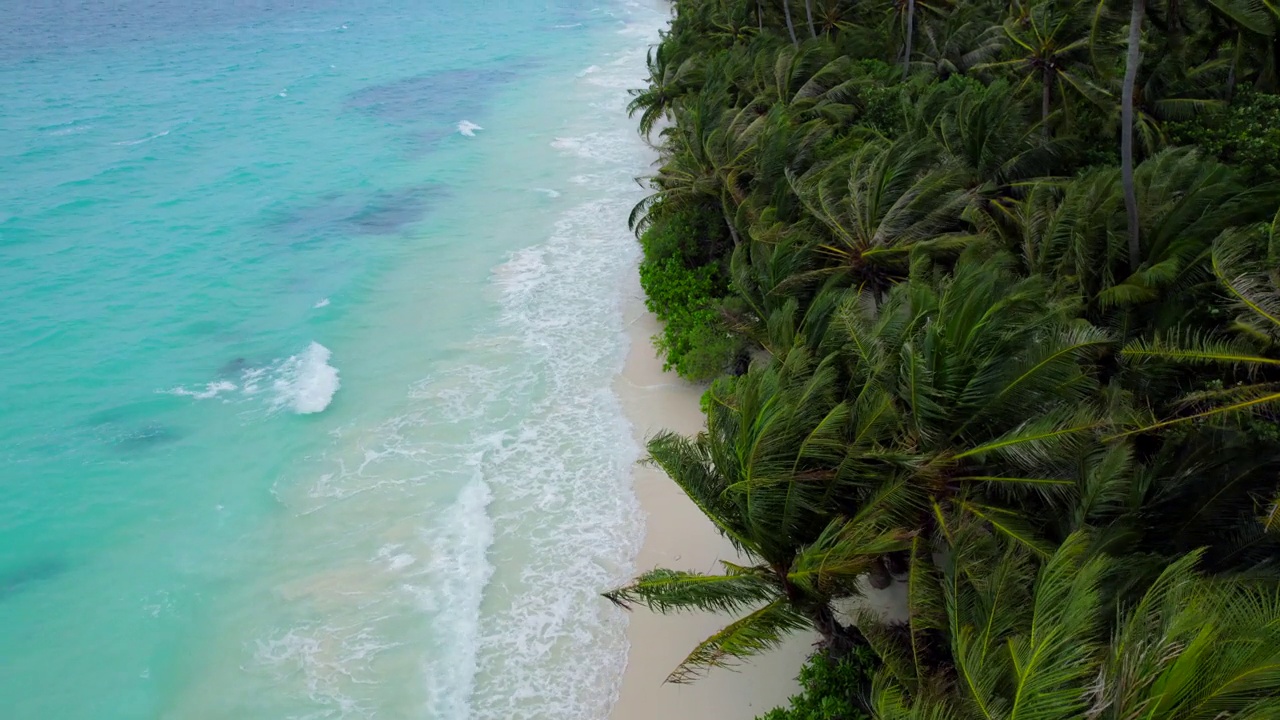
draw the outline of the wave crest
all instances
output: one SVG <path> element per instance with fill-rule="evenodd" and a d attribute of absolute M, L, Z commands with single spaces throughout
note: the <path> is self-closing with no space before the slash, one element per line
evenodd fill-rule
<path fill-rule="evenodd" d="M 338 370 L 328 363 L 332 354 L 329 349 L 313 341 L 302 353 L 291 357 L 282 363 L 279 374 L 274 383 L 275 397 L 274 408 L 286 407 L 299 414 L 309 414 L 321 412 L 328 407 L 340 386 Z"/>

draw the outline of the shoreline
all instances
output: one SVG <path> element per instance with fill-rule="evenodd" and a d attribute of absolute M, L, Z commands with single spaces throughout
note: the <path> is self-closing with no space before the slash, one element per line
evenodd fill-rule
<path fill-rule="evenodd" d="M 666 676 L 700 641 L 732 620 L 730 616 L 707 613 L 660 615 L 641 607 L 628 614 L 628 652 L 619 694 L 610 716 L 611 720 L 706 720 L 749 720 L 785 703 L 799 688 L 796 676 L 813 648 L 814 636 L 796 632 L 779 647 L 733 669 L 714 669 L 705 677 L 690 685 L 664 684 Z M 655 317 L 645 308 L 637 274 L 632 272 L 622 292 L 624 321 L 630 344 L 624 370 L 615 380 L 615 390 L 641 449 L 647 438 L 664 428 L 690 435 L 702 430 L 704 421 L 699 402 L 703 388 L 662 370 L 662 363 L 650 339 L 661 327 Z M 637 464 L 632 471 L 634 492 L 644 515 L 645 539 L 633 565 L 639 573 L 658 566 L 707 572 L 717 572 L 719 559 L 737 560 L 737 552 L 684 494 L 661 470 Z"/>

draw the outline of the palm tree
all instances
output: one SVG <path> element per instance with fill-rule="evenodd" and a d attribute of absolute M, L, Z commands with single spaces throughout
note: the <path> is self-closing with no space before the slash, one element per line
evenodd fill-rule
<path fill-rule="evenodd" d="M 678 122 L 663 133 L 666 141 L 666 161 L 649 181 L 655 192 L 636 205 L 631 214 L 630 225 L 638 233 L 648 227 L 647 213 L 658 201 L 691 207 L 707 204 L 719 210 L 735 246 L 742 241 L 734 217 L 747 192 L 743 177 L 745 170 L 750 167 L 756 147 L 752 141 L 759 116 L 749 108 L 725 109 L 728 100 L 723 92 L 704 91 L 693 98 L 692 102 L 678 104 L 672 112 Z"/>
<path fill-rule="evenodd" d="M 940 150 L 943 158 L 961 170 L 960 185 L 970 192 L 972 204 L 984 209 L 986 203 L 1030 191 L 1025 181 L 1050 173 L 1065 150 L 1065 142 L 1040 138 L 1015 97 L 1014 90 L 1002 79 L 990 85 L 971 87 L 951 99 L 928 127 L 929 134 Z"/>
<path fill-rule="evenodd" d="M 1003 28 L 967 18 L 957 13 L 943 18 L 942 22 L 924 23 L 921 30 L 922 48 L 914 52 L 922 58 L 916 63 L 929 70 L 944 80 L 954 75 L 968 73 L 971 69 L 988 62 L 1003 49 Z"/>
<path fill-rule="evenodd" d="M 1010 45 L 1011 59 L 975 65 L 975 70 L 992 70 L 1013 69 L 1021 71 L 1020 91 L 1040 85 L 1041 132 L 1047 137 L 1055 90 L 1060 104 L 1069 111 L 1071 96 L 1078 96 L 1094 104 L 1100 104 L 1107 94 L 1091 81 L 1088 59 L 1090 40 L 1082 2 L 1062 3 L 1051 0 L 1038 0 L 1026 8 L 1025 16 L 1009 17 L 1002 26 Z"/>
<path fill-rule="evenodd" d="M 935 163 L 936 149 L 927 142 L 907 138 L 896 142 L 874 140 L 867 142 L 851 154 L 817 166 L 800 176 L 790 176 L 791 187 L 807 212 L 831 238 L 813 248 L 816 276 L 845 275 L 852 281 L 878 291 L 886 290 L 893 280 L 905 277 L 912 251 L 924 247 L 953 247 L 964 242 L 964 237 L 939 237 L 953 229 L 966 201 L 954 169 L 938 169 Z"/>
<path fill-rule="evenodd" d="M 1111 344 L 1109 337 L 1083 322 L 1068 320 L 1063 307 L 1050 302 L 1043 279 L 1013 276 L 1007 260 L 964 257 L 950 274 L 919 274 L 891 289 L 881 303 L 870 289 L 855 292 L 830 323 L 826 338 L 805 340 L 809 346 L 839 349 L 852 422 L 840 471 L 858 492 L 842 500 L 844 512 L 874 504 L 898 526 L 922 533 L 938 527 L 950 515 L 977 518 L 998 533 L 1037 552 L 1045 552 L 1036 523 L 1073 505 L 1080 459 L 1094 452 L 1109 420 L 1093 401 L 1099 386 L 1084 363 Z"/>
<path fill-rule="evenodd" d="M 666 45 L 662 44 L 649 53 L 647 60 L 649 83 L 646 89 L 632 91 L 633 98 L 627 109 L 631 116 L 641 112 L 639 125 L 641 134 L 647 137 L 657 123 L 671 111 L 678 99 L 690 93 L 704 81 L 704 75 L 697 60 L 691 57 L 677 63 L 672 60 Z"/>
<path fill-rule="evenodd" d="M 1224 388 L 1197 391 L 1180 399 L 1179 405 L 1188 411 L 1171 418 L 1140 426 L 1129 433 L 1148 432 L 1172 426 L 1242 413 L 1266 412 L 1280 402 L 1280 323 L 1280 264 L 1280 214 L 1269 226 L 1228 229 L 1215 242 L 1210 256 L 1213 273 L 1233 305 L 1242 312 L 1231 326 L 1232 335 L 1183 333 L 1166 334 L 1135 340 L 1126 345 L 1121 354 L 1134 367 L 1150 371 L 1158 364 L 1196 365 L 1223 368 L 1229 371 L 1242 368 L 1244 373 L 1228 375 Z"/>
<path fill-rule="evenodd" d="M 856 632 L 840 624 L 831 608 L 832 599 L 857 594 L 856 582 L 876 558 L 906 546 L 906 534 L 883 527 L 871 507 L 849 519 L 839 515 L 830 500 L 840 480 L 828 469 L 839 461 L 842 450 L 840 435 L 850 408 L 838 398 L 835 369 L 830 361 L 813 362 L 806 352 L 795 352 L 785 362 L 738 378 L 722 379 L 713 386 L 706 431 L 691 439 L 666 432 L 649 441 L 650 460 L 667 472 L 731 543 L 755 564 L 723 563 L 725 571 L 718 575 L 662 569 L 646 572 L 629 584 L 605 593 L 606 597 L 627 609 L 639 602 L 658 612 L 693 610 L 747 613 L 704 641 L 669 675 L 667 682 L 689 682 L 710 668 L 726 666 L 776 645 L 785 634 L 803 628 L 817 629 L 827 647 L 837 656 L 862 640 Z"/>
<path fill-rule="evenodd" d="M 1256 222 L 1274 212 L 1274 190 L 1266 186 L 1245 187 L 1239 172 L 1189 149 L 1171 149 L 1147 159 L 1137 168 L 1135 190 L 1142 216 L 1143 241 L 1139 266 L 1134 271 L 1127 250 L 1120 175 L 1112 168 L 1090 169 L 1066 184 L 1045 185 L 1028 191 L 1020 201 L 1000 201 L 990 211 L 994 223 L 1007 225 L 996 234 L 1006 236 L 1009 248 L 1023 260 L 1025 271 L 1061 279 L 1065 289 L 1078 293 L 1085 300 L 1085 315 L 1092 323 L 1109 326 L 1121 339 L 1176 325 L 1200 309 L 1202 303 L 1196 294 L 1208 271 L 1208 251 L 1215 237 L 1225 227 Z M 1009 225 L 1025 222 L 1019 229 Z"/>
<path fill-rule="evenodd" d="M 757 54 L 749 77 L 744 79 L 744 91 L 750 94 L 750 102 L 765 111 L 779 104 L 786 105 L 798 115 L 822 102 L 841 101 L 849 91 L 851 64 L 847 57 L 837 55 L 829 43 L 810 43 L 803 47 L 783 46 L 772 52 L 763 51 Z"/>
<path fill-rule="evenodd" d="M 838 32 L 859 29 L 852 21 L 854 5 L 846 0 L 817 0 L 818 6 L 815 13 L 817 25 L 821 35 L 830 36 Z"/>
<path fill-rule="evenodd" d="M 735 3 L 720 0 L 717 10 L 707 22 L 714 29 L 707 35 L 721 41 L 728 46 L 747 42 L 759 32 L 751 24 L 750 9 L 744 5 L 740 6 Z"/>
<path fill-rule="evenodd" d="M 848 418 L 842 430 L 842 457 L 827 468 L 837 491 L 823 499 L 841 515 L 852 516 L 876 506 L 886 522 L 917 533 L 937 527 L 945 516 L 975 517 L 1017 542 L 1044 552 L 1037 524 L 1053 513 L 1074 506 L 1081 484 L 1078 467 L 1097 452 L 1109 421 L 1093 403 L 1098 384 L 1082 363 L 1110 346 L 1109 337 L 1084 323 L 1070 321 L 1048 298 L 1042 279 L 1019 279 L 1009 271 L 1008 260 L 963 258 L 951 275 L 917 276 L 892 288 L 880 299 L 871 289 L 841 290 L 836 278 L 802 307 L 797 301 L 761 305 L 760 315 L 768 312 L 766 345 L 777 362 L 789 364 L 794 353 L 817 353 L 840 370 L 837 384 L 848 399 Z M 1033 508 L 1033 523 L 1019 514 Z M 772 294 L 789 291 L 774 284 Z"/>
<path fill-rule="evenodd" d="M 1026 554 L 977 539 L 954 553 L 939 576 L 922 576 L 912 599 L 912 624 L 937 641 L 934 647 L 889 641 L 889 634 L 867 622 L 868 635 L 890 659 L 874 684 L 874 716 L 879 720 L 904 720 L 908 718 L 1076 720 L 1080 718 L 1111 720 L 1140 717 L 1152 720 L 1273 717 L 1280 711 L 1280 596 L 1274 584 L 1255 586 L 1241 580 L 1204 580 L 1194 570 L 1199 557 L 1195 552 L 1165 567 L 1134 603 L 1125 603 L 1113 625 L 1107 585 L 1130 570 L 1124 562 L 1090 552 L 1091 537 L 1078 532 L 1040 564 Z"/>

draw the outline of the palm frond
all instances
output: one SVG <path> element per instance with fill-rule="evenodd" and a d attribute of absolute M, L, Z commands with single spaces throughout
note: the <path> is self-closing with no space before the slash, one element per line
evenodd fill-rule
<path fill-rule="evenodd" d="M 687 684 L 703 676 L 709 669 L 731 667 L 743 660 L 779 645 L 788 633 L 812 626 L 806 618 L 796 613 L 785 600 L 779 599 L 731 623 L 699 644 L 666 679 L 666 683 Z"/>
<path fill-rule="evenodd" d="M 727 565 L 727 574 L 715 575 L 658 568 L 641 575 L 630 583 L 603 593 L 604 597 L 624 609 L 630 609 L 637 604 L 643 604 L 653 611 L 663 613 L 686 611 L 737 613 L 765 602 L 770 602 L 778 596 L 778 588 L 768 575 L 754 568 Z"/>

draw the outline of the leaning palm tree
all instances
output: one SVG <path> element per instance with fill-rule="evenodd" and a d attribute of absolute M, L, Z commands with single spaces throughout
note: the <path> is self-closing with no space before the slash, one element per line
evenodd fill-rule
<path fill-rule="evenodd" d="M 1002 50 L 1004 45 L 1002 27 L 967 18 L 957 13 L 945 17 L 936 22 L 923 24 L 921 31 L 921 48 L 916 51 L 919 59 L 915 61 L 917 65 L 944 80 L 954 75 L 965 74 L 978 65 L 988 62 Z"/>
<path fill-rule="evenodd" d="M 738 378 L 721 380 L 713 386 L 706 431 L 691 439 L 668 432 L 649 441 L 650 460 L 667 472 L 750 564 L 725 563 L 720 575 L 663 569 L 655 569 L 604 595 L 625 608 L 640 602 L 659 612 L 695 610 L 735 613 L 742 616 L 699 644 L 666 680 L 675 683 L 689 682 L 711 668 L 727 666 L 776 645 L 788 633 L 805 627 L 819 631 L 826 646 L 838 656 L 860 638 L 837 620 L 830 604 L 835 598 L 857 594 L 856 579 L 867 572 L 874 558 L 905 547 L 905 534 L 882 526 L 871 506 L 853 517 L 842 517 L 831 498 L 839 493 L 839 476 L 831 471 L 843 453 L 842 434 L 850 409 L 838 396 L 835 367 L 830 359 L 815 363 L 806 352 L 797 351 L 783 363 Z"/>
<path fill-rule="evenodd" d="M 1207 278 L 1209 249 L 1222 228 L 1255 223 L 1274 212 L 1274 188 L 1264 186 L 1246 187 L 1239 172 L 1189 149 L 1169 149 L 1147 159 L 1137 168 L 1135 188 L 1142 212 L 1143 237 L 1140 264 L 1135 270 L 1127 254 L 1122 177 L 1112 168 L 1090 169 L 1066 184 L 1037 186 L 1016 201 L 1003 201 L 989 213 L 1002 235 L 1024 263 L 1025 271 L 1055 278 L 1085 301 L 1084 314 L 1093 323 L 1107 326 L 1123 339 L 1176 325 L 1199 308 L 1201 301 L 1195 293 Z"/>
<path fill-rule="evenodd" d="M 980 210 L 986 210 L 989 203 L 1025 194 L 1034 189 L 1034 183 L 1023 182 L 1047 174 L 1054 168 L 1057 158 L 1064 153 L 1064 141 L 1046 140 L 1037 134 L 1014 96 L 1015 90 L 1005 81 L 996 81 L 990 85 L 971 87 L 950 100 L 929 126 L 928 132 L 948 164 L 960 171 L 960 185 L 970 193 L 970 204 Z"/>
<path fill-rule="evenodd" d="M 1091 552 L 1088 534 L 1074 534 L 1043 564 L 1016 550 L 1004 550 L 980 538 L 954 552 L 939 575 L 919 578 L 921 586 L 913 598 L 912 619 L 936 642 L 933 647 L 894 645 L 889 634 L 868 623 L 868 633 L 890 659 L 875 681 L 874 715 L 879 720 L 946 718 L 953 720 L 1075 720 L 1079 718 L 1173 720 L 1276 717 L 1280 712 L 1280 593 L 1274 584 L 1255 586 L 1240 580 L 1205 580 L 1194 570 L 1199 557 L 1194 552 L 1167 566 L 1134 603 L 1123 603 L 1115 623 L 1106 587 L 1129 571 L 1124 562 Z"/>
<path fill-rule="evenodd" d="M 818 347 L 840 348 L 852 419 L 840 472 L 856 490 L 843 507 L 880 506 L 897 526 L 926 534 L 945 529 L 948 515 L 975 519 L 1012 541 L 1045 555 L 1042 521 L 1073 507 L 1080 487 L 1079 466 L 1096 452 L 1111 420 L 1096 403 L 1098 384 L 1088 363 L 1112 343 L 1108 336 L 1082 321 L 1068 320 L 1067 308 L 1052 301 L 1041 278 L 1019 278 L 1011 272 L 1007 258 L 962 257 L 950 274 L 920 274 L 894 287 L 881 301 L 864 289 L 832 319 Z"/>
<path fill-rule="evenodd" d="M 1141 479 L 1129 495 L 1128 524 L 1140 527 L 1178 528 L 1176 533 L 1132 538 L 1129 543 L 1134 550 L 1165 555 L 1201 546 L 1212 570 L 1274 570 L 1280 551 L 1280 538 L 1275 533 L 1280 517 L 1280 486 L 1272 431 L 1280 408 L 1280 285 L 1278 230 L 1275 222 L 1226 230 L 1213 244 L 1209 265 L 1228 302 L 1226 307 L 1212 308 L 1220 319 L 1234 309 L 1240 314 L 1213 333 L 1175 327 L 1130 340 L 1120 352 L 1124 383 L 1152 402 L 1114 437 L 1142 436 L 1148 451 L 1137 472 Z"/>
<path fill-rule="evenodd" d="M 912 251 L 927 247 L 956 247 L 969 238 L 946 234 L 954 229 L 966 202 L 956 170 L 936 167 L 937 150 L 928 141 L 905 138 L 896 142 L 877 140 L 867 142 L 851 154 L 814 167 L 801 176 L 789 176 L 792 189 L 808 213 L 831 239 L 813 246 L 815 276 L 845 275 L 851 282 L 882 291 L 906 275 Z"/>
<path fill-rule="evenodd" d="M 1038 0 L 1026 7 L 1025 15 L 1009 17 L 1002 27 L 1007 39 L 1008 57 L 1003 60 L 976 65 L 977 70 L 1012 70 L 1018 80 L 1018 88 L 1025 89 L 1040 87 L 1041 133 L 1048 137 L 1050 117 L 1055 101 L 1070 115 L 1072 99 L 1080 98 L 1095 104 L 1101 103 L 1108 93 L 1093 83 L 1091 66 L 1088 60 L 1089 38 L 1087 24 L 1088 14 L 1083 11 L 1084 2 L 1063 3 L 1050 0 Z"/>
<path fill-rule="evenodd" d="M 674 111 L 677 123 L 663 132 L 665 143 L 664 163 L 650 180 L 654 193 L 636 205 L 629 220 L 632 230 L 642 232 L 648 225 L 648 212 L 659 200 L 671 206 L 710 206 L 719 210 L 735 246 L 742 240 L 734 218 L 747 193 L 743 177 L 757 148 L 752 141 L 759 125 L 759 116 L 749 108 L 722 108 L 727 99 L 723 91 L 707 90 L 694 97 L 690 102 L 677 104 Z"/>
<path fill-rule="evenodd" d="M 1131 434 L 1148 432 L 1182 424 L 1247 413 L 1266 413 L 1269 420 L 1280 400 L 1280 271 L 1280 214 L 1269 226 L 1236 228 L 1225 231 L 1214 243 L 1210 259 L 1213 272 L 1231 303 L 1240 313 L 1230 327 L 1231 332 L 1212 335 L 1174 332 L 1136 340 L 1124 346 L 1122 357 L 1135 368 L 1151 371 L 1168 364 L 1224 368 L 1228 373 L 1224 387 L 1197 391 L 1180 399 L 1177 406 L 1182 410 L 1173 417 L 1145 424 L 1131 430 Z"/>
<path fill-rule="evenodd" d="M 714 385 L 709 396 L 708 429 L 692 439 L 664 433 L 650 443 L 650 455 L 754 565 L 728 565 L 720 576 L 657 569 L 607 595 L 620 604 L 644 603 L 660 611 L 688 608 L 749 612 L 700 645 L 671 676 L 672 682 L 693 679 L 706 667 L 724 665 L 774 645 L 785 632 L 804 626 L 816 628 L 837 651 L 854 640 L 831 614 L 831 601 L 854 593 L 858 576 L 883 569 L 888 554 L 905 548 L 914 534 L 951 536 L 954 523 L 978 524 L 1039 556 L 1052 552 L 1037 525 L 1076 503 L 1077 469 L 1093 452 L 1108 423 L 1091 401 L 1098 385 L 1081 363 L 1110 341 L 1086 324 L 1066 320 L 1060 309 L 1047 302 L 1043 281 L 1012 276 L 1006 261 L 965 258 L 949 277 L 914 277 L 878 301 L 870 291 L 842 290 L 832 281 L 799 320 L 787 320 L 799 307 L 790 302 L 770 322 L 772 332 L 795 343 L 768 365 Z"/>
<path fill-rule="evenodd" d="M 627 107 L 630 115 L 640 114 L 639 126 L 641 134 L 648 137 L 653 129 L 673 108 L 678 99 L 694 92 L 704 81 L 705 76 L 698 60 L 692 56 L 678 63 L 670 57 L 671 52 L 665 43 L 650 52 L 647 59 L 649 82 L 646 88 L 632 91 L 633 98 Z"/>

